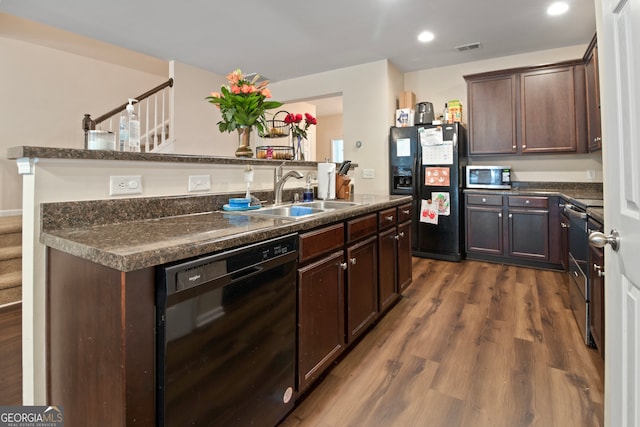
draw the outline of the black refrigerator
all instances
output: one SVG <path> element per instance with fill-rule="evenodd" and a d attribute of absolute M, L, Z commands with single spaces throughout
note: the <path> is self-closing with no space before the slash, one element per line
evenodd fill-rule
<path fill-rule="evenodd" d="M 390 184 L 390 194 L 413 195 L 412 252 L 414 256 L 455 261 L 459 261 L 464 258 L 464 237 L 463 198 L 462 194 L 464 169 L 467 163 L 466 146 L 466 129 L 458 123 L 435 125 L 424 125 L 409 127 L 391 127 L 389 136 Z"/>

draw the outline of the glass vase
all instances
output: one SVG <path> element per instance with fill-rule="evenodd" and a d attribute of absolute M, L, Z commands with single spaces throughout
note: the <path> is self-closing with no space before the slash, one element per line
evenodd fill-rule
<path fill-rule="evenodd" d="M 294 149 L 295 153 L 295 159 L 298 160 L 304 161 L 305 160 L 303 143 L 302 142 L 303 138 L 299 135 L 297 135 L 297 145 Z"/>
<path fill-rule="evenodd" d="M 238 146 L 235 152 L 235 157 L 246 157 L 248 158 L 253 157 L 253 152 L 250 146 L 250 139 L 252 127 L 250 126 L 242 126 L 237 128 L 238 136 Z"/>

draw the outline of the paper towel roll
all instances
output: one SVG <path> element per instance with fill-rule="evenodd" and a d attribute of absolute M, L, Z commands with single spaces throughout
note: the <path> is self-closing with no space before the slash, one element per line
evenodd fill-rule
<path fill-rule="evenodd" d="M 318 163 L 318 195 L 317 195 L 319 199 L 335 199 L 336 168 L 336 165 L 333 163 Z"/>

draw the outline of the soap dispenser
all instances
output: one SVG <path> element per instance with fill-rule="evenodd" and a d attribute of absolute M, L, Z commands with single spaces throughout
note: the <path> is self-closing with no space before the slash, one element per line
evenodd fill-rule
<path fill-rule="evenodd" d="M 314 193 L 313 188 L 311 182 L 311 173 L 308 173 L 306 179 L 306 183 L 303 192 L 303 202 L 310 202 L 314 200 Z"/>
<path fill-rule="evenodd" d="M 128 100 L 129 104 L 127 105 L 126 110 L 128 114 L 129 122 L 129 151 L 136 152 L 141 152 L 140 141 L 140 122 L 137 115 L 134 111 L 133 102 L 137 102 L 137 100 L 129 98 Z"/>

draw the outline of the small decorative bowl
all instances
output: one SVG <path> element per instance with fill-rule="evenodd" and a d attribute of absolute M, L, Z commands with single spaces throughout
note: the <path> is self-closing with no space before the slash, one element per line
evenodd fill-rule
<path fill-rule="evenodd" d="M 229 201 L 229 206 L 232 208 L 248 208 L 250 204 L 251 200 L 250 198 L 230 198 Z"/>

